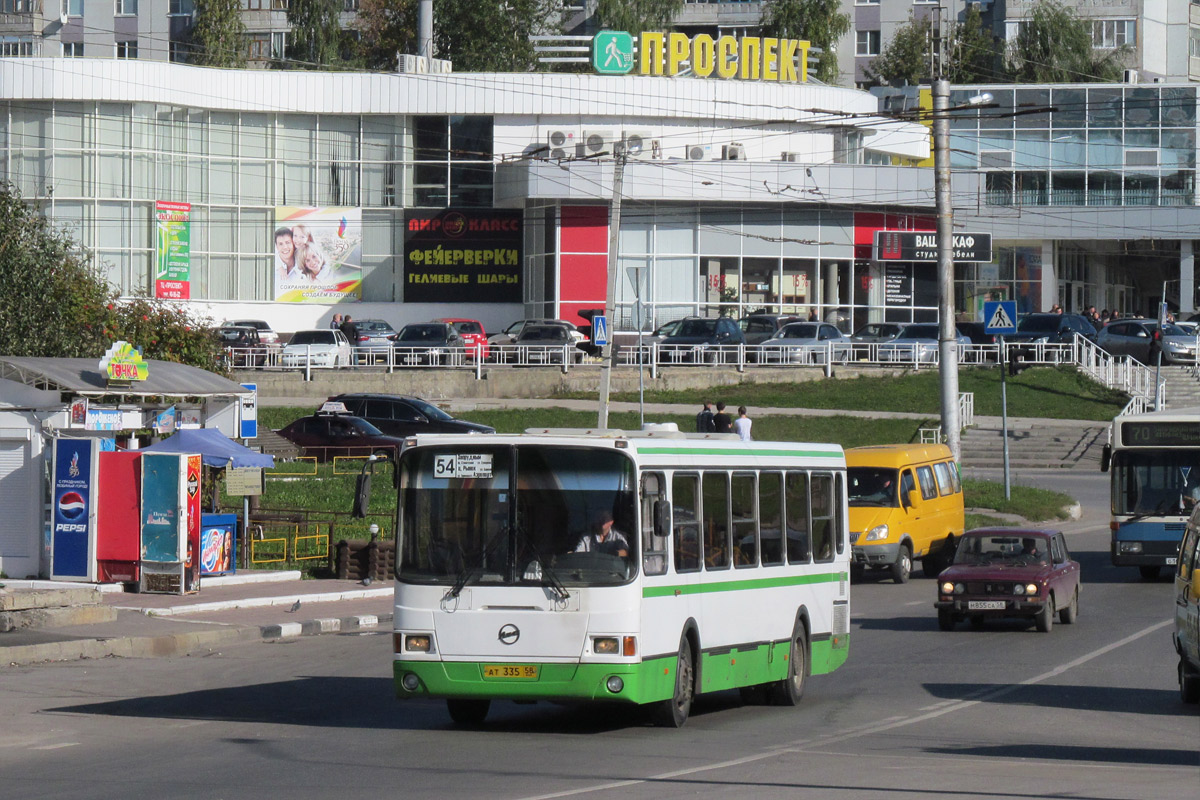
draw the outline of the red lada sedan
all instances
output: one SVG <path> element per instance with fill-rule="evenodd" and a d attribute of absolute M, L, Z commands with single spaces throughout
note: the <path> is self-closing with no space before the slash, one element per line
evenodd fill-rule
<path fill-rule="evenodd" d="M 1063 624 L 1074 623 L 1078 613 L 1080 588 L 1080 564 L 1070 558 L 1063 533 L 1057 531 L 1003 528 L 986 528 L 966 532 L 958 544 L 953 561 L 938 577 L 938 599 L 935 603 L 940 630 L 951 631 L 962 619 L 968 619 L 974 627 L 981 627 L 988 618 L 1021 617 L 1032 619 L 1039 631 L 1050 632 L 1056 613 Z"/>

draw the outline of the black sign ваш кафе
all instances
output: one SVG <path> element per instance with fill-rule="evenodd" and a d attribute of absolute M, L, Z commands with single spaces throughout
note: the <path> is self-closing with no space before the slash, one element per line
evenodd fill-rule
<path fill-rule="evenodd" d="M 475 209 L 447 209 L 439 211 L 408 210 L 405 216 L 403 295 L 405 302 L 521 302 L 522 243 L 522 211 Z"/>

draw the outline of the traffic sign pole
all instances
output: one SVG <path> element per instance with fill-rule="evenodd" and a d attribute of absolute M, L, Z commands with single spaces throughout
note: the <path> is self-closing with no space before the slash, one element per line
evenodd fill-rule
<path fill-rule="evenodd" d="M 1001 372 L 1001 390 L 1004 486 L 1005 500 L 1011 499 L 1008 429 L 1007 423 L 1006 362 L 1004 335 L 1016 332 L 1016 301 L 985 301 L 984 306 L 984 320 L 985 332 L 996 335 L 999 349 L 998 362 Z"/>
<path fill-rule="evenodd" d="M 998 362 L 1000 367 L 1001 381 L 1002 435 L 1003 443 L 1002 447 L 1003 457 L 1003 472 L 1004 494 L 1006 500 L 1011 500 L 1009 442 L 1007 422 L 1007 408 L 1006 379 L 1007 371 L 1005 363 L 1005 352 L 1004 335 L 998 335 L 999 357 Z"/>

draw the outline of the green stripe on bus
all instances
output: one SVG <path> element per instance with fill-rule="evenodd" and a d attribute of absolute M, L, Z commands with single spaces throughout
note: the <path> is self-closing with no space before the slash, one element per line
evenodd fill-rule
<path fill-rule="evenodd" d="M 697 594 L 733 591 L 836 582 L 847 579 L 846 573 L 835 572 L 806 575 L 737 580 L 689 585 L 676 585 L 649 587 L 643 589 L 643 598 L 673 596 L 680 594 Z"/>
<path fill-rule="evenodd" d="M 840 451 L 826 450 L 803 450 L 757 449 L 758 448 L 733 450 L 726 448 L 698 447 L 636 447 L 637 453 L 645 455 L 707 455 L 730 456 L 773 456 L 839 458 L 843 455 Z"/>

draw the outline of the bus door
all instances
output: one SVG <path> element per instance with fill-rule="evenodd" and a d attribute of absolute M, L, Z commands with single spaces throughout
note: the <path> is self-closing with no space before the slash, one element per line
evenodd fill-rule
<path fill-rule="evenodd" d="M 688 619 L 698 617 L 695 592 L 701 568 L 701 534 L 699 525 L 700 473 L 677 471 L 669 474 L 663 485 L 668 489 L 670 533 L 667 545 L 667 567 L 662 577 L 646 574 L 647 587 L 654 586 L 656 590 L 647 592 L 643 612 L 643 627 L 647 641 L 645 654 L 676 652 L 684 625 Z"/>

